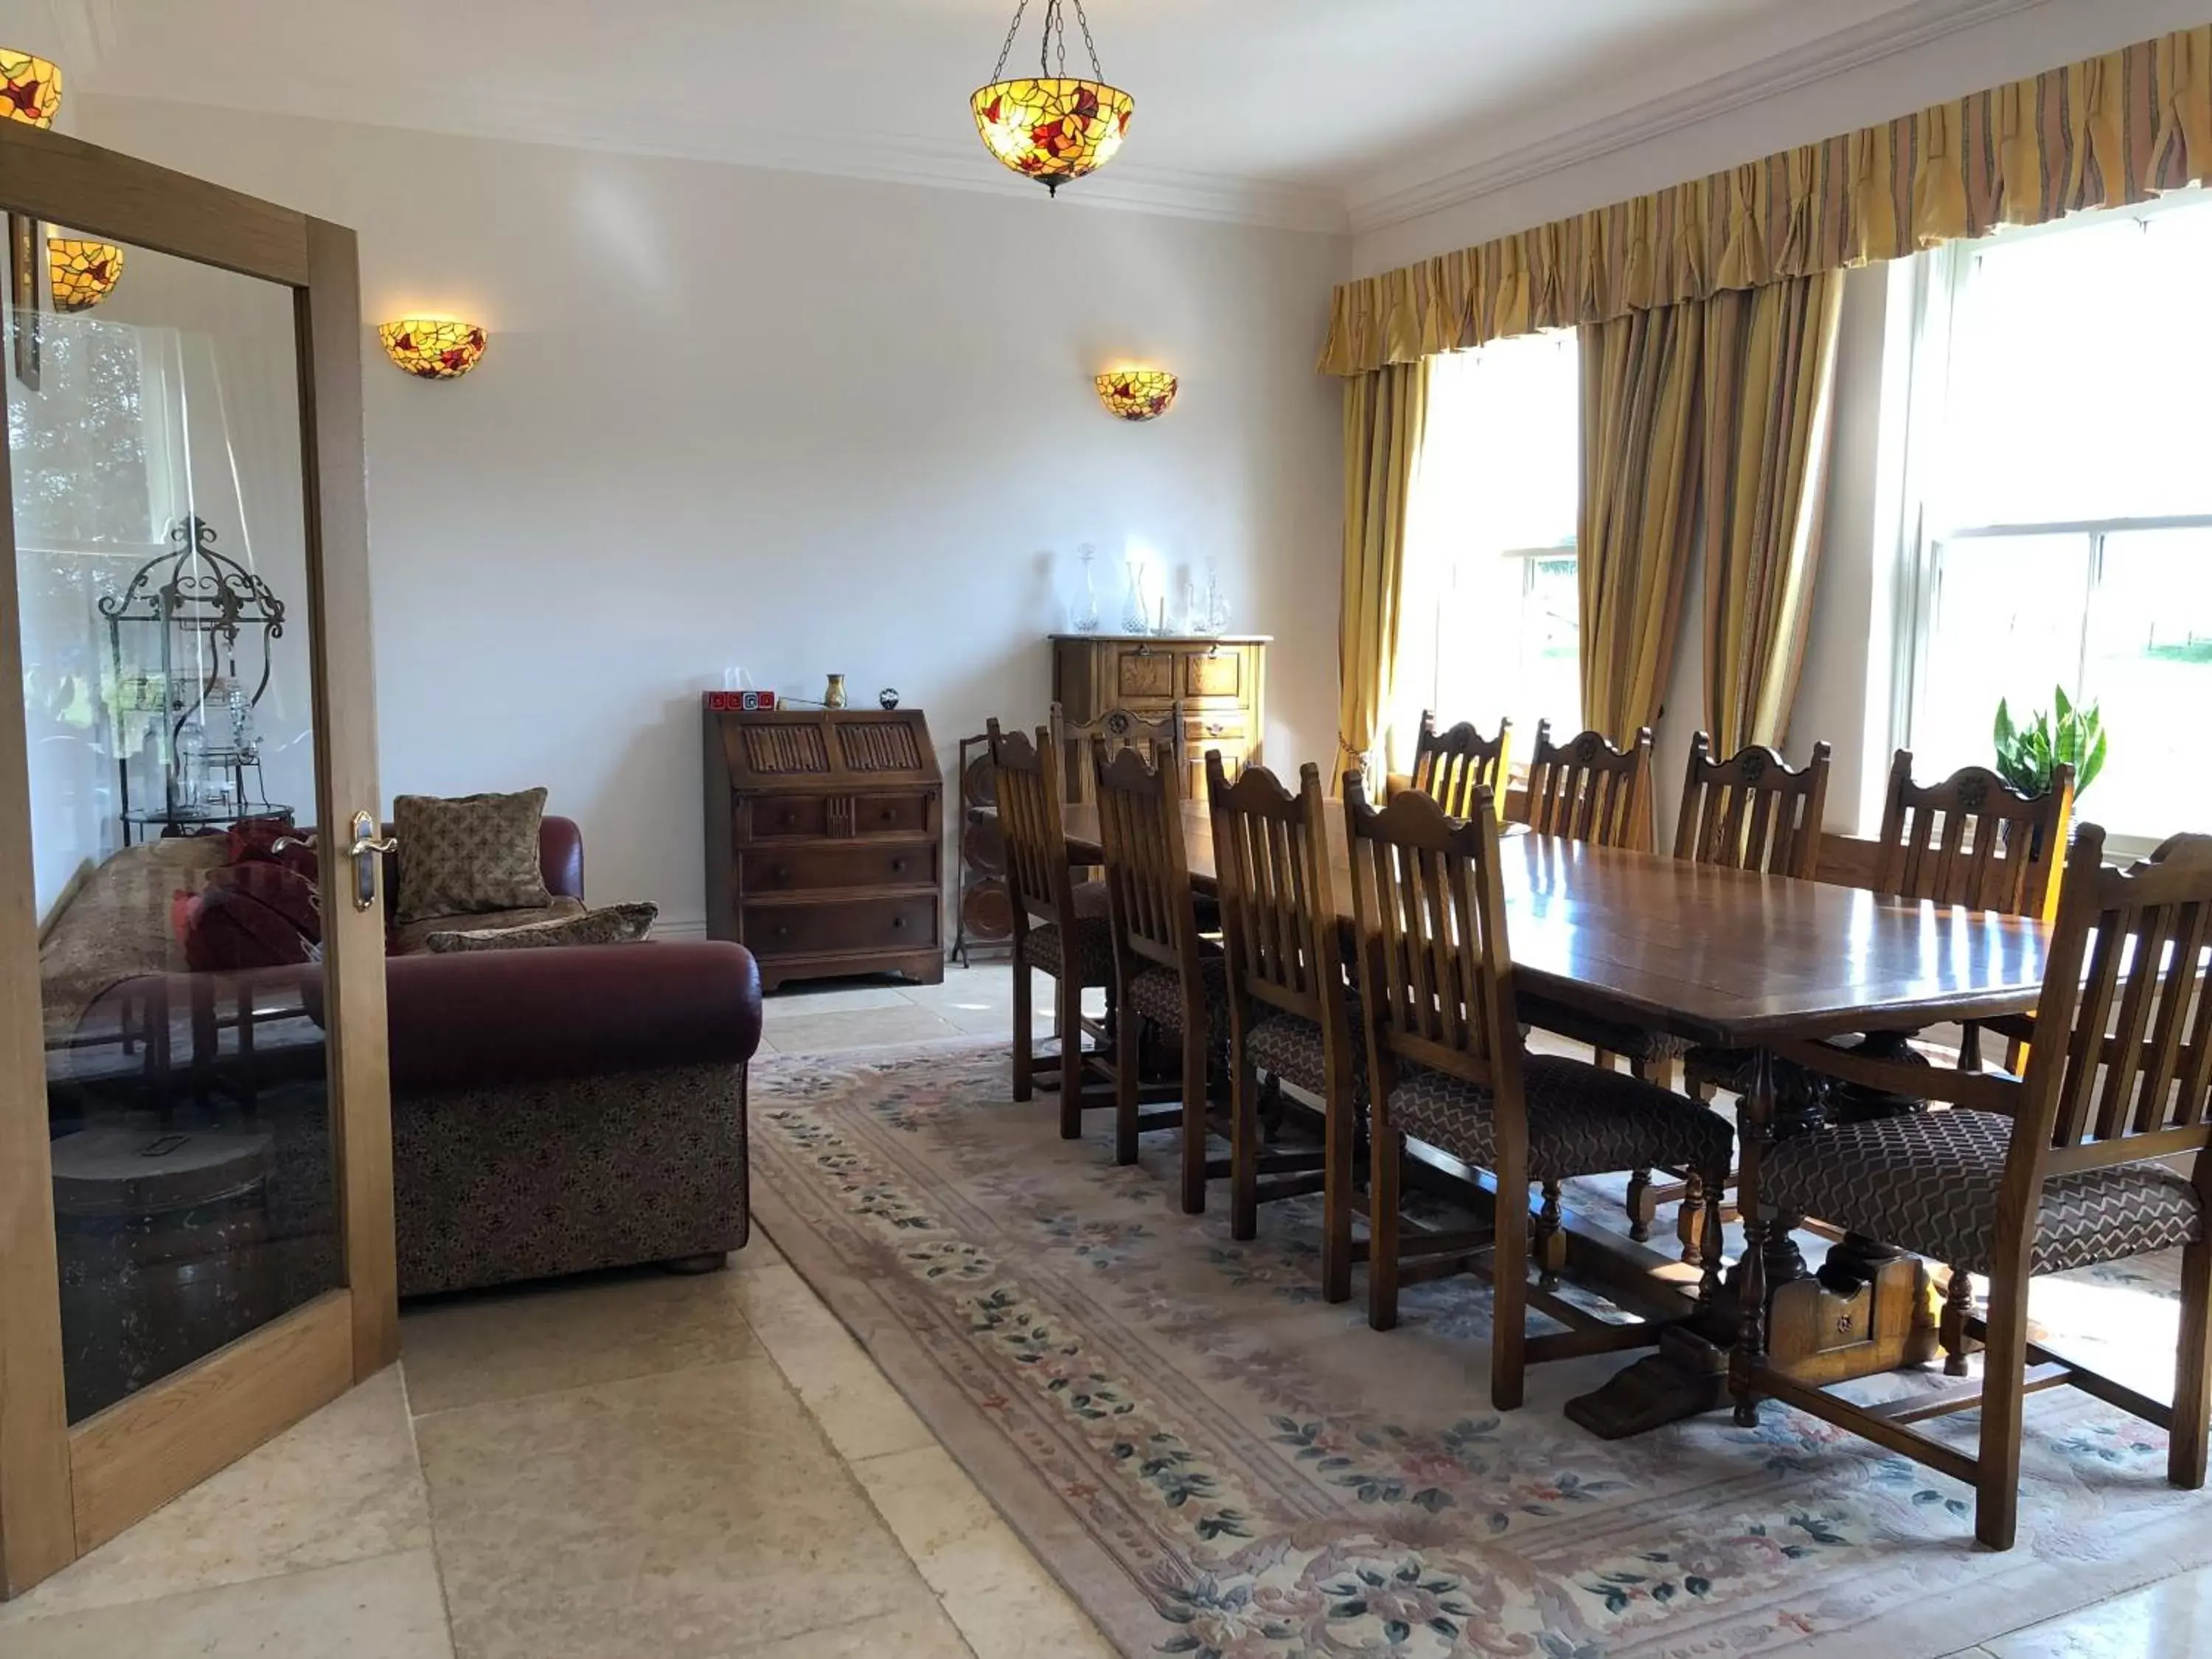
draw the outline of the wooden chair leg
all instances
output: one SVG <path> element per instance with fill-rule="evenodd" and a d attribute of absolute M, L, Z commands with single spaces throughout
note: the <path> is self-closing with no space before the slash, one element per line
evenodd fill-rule
<path fill-rule="evenodd" d="M 1734 1403 L 1734 1421 L 1740 1427 L 1756 1428 L 1759 1423 L 1754 1375 L 1764 1353 L 1765 1284 L 1765 1257 L 1768 1224 L 1748 1205 L 1744 1219 L 1745 1243 L 1737 1293 L 1740 1307 L 1737 1338 L 1730 1356 L 1729 1381 Z"/>
<path fill-rule="evenodd" d="M 1081 988 L 1072 973 L 1057 979 L 1056 1006 L 1060 1020 L 1060 1131 L 1063 1139 L 1080 1139 L 1083 1130 L 1083 1027 L 1081 1018 Z"/>
<path fill-rule="evenodd" d="M 1029 965 L 1018 952 L 1014 963 L 1012 1030 L 1013 1065 L 1012 1099 L 1018 1103 L 1030 1101 L 1034 1093 L 1035 1049 L 1033 1017 L 1033 975 Z"/>
<path fill-rule="evenodd" d="M 1516 1409 L 1523 1403 L 1529 1228 L 1526 1185 L 1510 1186 L 1501 1177 L 1498 1186 L 1492 1266 L 1493 1285 L 1493 1330 L 1492 1342 L 1491 1389 L 1493 1408 L 1501 1412 Z"/>
<path fill-rule="evenodd" d="M 1259 1084 L 1255 1068 L 1248 1060 L 1237 1067 L 1232 1084 L 1231 1154 L 1231 1238 L 1243 1242 L 1256 1237 L 1258 1203 L 1257 1193 L 1258 1165 L 1262 1149 L 1262 1133 L 1259 1118 Z"/>
<path fill-rule="evenodd" d="M 2212 1412 L 2212 1240 L 2186 1247 L 2183 1259 L 2181 1326 L 2169 1449 L 2168 1481 L 2189 1491 L 2203 1488 L 2207 1480 L 2208 1413 Z"/>
<path fill-rule="evenodd" d="M 1702 1306 L 1711 1307 L 1717 1304 L 1723 1288 L 1723 1193 L 1725 1183 L 1717 1179 L 1709 1182 L 1693 1171 L 1689 1178 L 1694 1188 L 1703 1188 L 1697 1208 L 1703 1220 L 1698 1231 L 1702 1262 L 1698 1300 Z M 1686 1198 L 1684 1208 L 1686 1215 L 1692 1211 L 1691 1200 Z"/>
<path fill-rule="evenodd" d="M 1554 1257 L 1556 1243 L 1563 1222 L 1560 1202 L 1561 1192 L 1559 1182 L 1549 1181 L 1541 1183 L 1542 1206 L 1530 1238 L 1529 1250 L 1538 1269 L 1540 1286 L 1547 1290 L 1555 1288 L 1560 1280 Z"/>
<path fill-rule="evenodd" d="M 1624 1205 L 1631 1220 L 1629 1237 L 1633 1243 L 1646 1243 L 1650 1236 L 1650 1224 L 1656 1218 L 1656 1207 L 1650 1197 L 1652 1171 L 1647 1168 L 1632 1171 Z"/>
<path fill-rule="evenodd" d="M 1139 1093 L 1140 1032 L 1145 1022 L 1132 1017 L 1120 1022 L 1115 1035 L 1115 1159 L 1117 1165 L 1133 1165 L 1138 1161 L 1139 1098 Z"/>
<path fill-rule="evenodd" d="M 1705 1212 L 1709 1198 L 1704 1176 L 1693 1169 L 1685 1174 L 1684 1194 L 1679 1206 L 1676 1230 L 1682 1262 L 1692 1267 L 1700 1266 L 1704 1261 L 1703 1241 L 1705 1232 Z"/>
<path fill-rule="evenodd" d="M 1206 1195 L 1207 1109 L 1209 1097 L 1206 1053 L 1201 1048 L 1196 1062 L 1195 1087 L 1187 1051 L 1182 1116 L 1181 1204 L 1183 1213 L 1194 1215 L 1204 1213 Z"/>
<path fill-rule="evenodd" d="M 1369 1282 L 1369 1323 L 1376 1331 L 1389 1331 L 1396 1325 L 1401 1236 L 1400 1178 L 1404 1139 L 1394 1131 L 1376 1133 L 1370 1146 Z M 1498 1207 L 1500 1215 L 1516 1206 L 1502 1203 Z"/>
<path fill-rule="evenodd" d="M 1993 1274 L 1986 1316 L 1975 1528 L 1977 1539 L 1992 1550 L 2009 1550 L 2015 1541 L 2025 1391 L 2027 1295 L 2026 1276 Z"/>
<path fill-rule="evenodd" d="M 1939 1321 L 1939 1338 L 1944 1352 L 1943 1372 L 1948 1376 L 1963 1377 L 1968 1374 L 1971 1344 L 1966 1328 L 1972 1310 L 1972 1275 L 1963 1267 L 1954 1264 L 1949 1269 L 1950 1276 Z"/>
<path fill-rule="evenodd" d="M 1357 1150 L 1357 1110 L 1350 1085 L 1333 1081 L 1324 1102 L 1324 1228 L 1322 1245 L 1323 1297 L 1329 1303 L 1340 1304 L 1350 1299 Z"/>

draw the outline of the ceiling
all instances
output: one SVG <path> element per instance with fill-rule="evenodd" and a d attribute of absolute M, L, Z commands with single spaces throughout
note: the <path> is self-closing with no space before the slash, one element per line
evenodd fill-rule
<path fill-rule="evenodd" d="M 1034 189 L 994 166 L 975 140 L 964 99 L 993 68 L 1015 0 L 0 0 L 0 28 L 64 43 L 75 88 L 483 135 L 993 188 Z M 1105 75 L 1135 95 L 1137 116 L 1123 156 L 1083 188 L 1102 200 L 1339 229 L 1370 203 L 1760 66 L 1816 62 L 1822 50 L 1984 15 L 2021 0 L 1088 0 Z M 1013 61 L 1034 60 L 1039 0 L 1032 0 Z"/>

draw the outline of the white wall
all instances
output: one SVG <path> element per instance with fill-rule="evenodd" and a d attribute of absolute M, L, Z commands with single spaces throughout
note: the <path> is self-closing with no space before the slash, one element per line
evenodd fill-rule
<path fill-rule="evenodd" d="M 988 715 L 1040 720 L 1048 692 L 1045 632 L 1063 626 L 1078 542 L 1098 545 L 1109 622 L 1125 548 L 1176 569 L 1218 555 L 1239 629 L 1276 635 L 1267 748 L 1279 765 L 1332 752 L 1341 482 L 1338 390 L 1311 370 L 1346 240 L 1030 201 L 86 96 L 79 135 L 356 227 L 369 321 L 422 310 L 470 316 L 492 331 L 483 365 L 459 383 L 412 381 L 364 340 L 381 777 L 389 795 L 550 786 L 553 808 L 582 821 L 596 900 L 653 899 L 677 928 L 702 917 L 697 694 L 738 664 L 764 685 L 817 697 L 827 671 L 846 672 L 857 699 L 890 685 L 927 711 L 944 758 Z M 1097 405 L 1091 374 L 1126 361 L 1154 362 L 1182 375 L 1182 401 L 1162 422 L 1123 426 Z"/>

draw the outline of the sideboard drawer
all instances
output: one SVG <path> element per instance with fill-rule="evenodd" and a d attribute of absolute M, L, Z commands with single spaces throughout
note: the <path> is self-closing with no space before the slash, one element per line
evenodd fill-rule
<path fill-rule="evenodd" d="M 1183 657 L 1182 695 L 1188 699 L 1218 699 L 1241 700 L 1248 696 L 1245 653 L 1237 648 L 1191 652 Z"/>
<path fill-rule="evenodd" d="M 738 805 L 738 838 L 740 842 L 784 839 L 817 840 L 830 833 L 830 801 L 818 796 L 765 795 L 744 799 Z"/>
<path fill-rule="evenodd" d="M 849 823 L 844 832 L 857 836 L 923 835 L 932 830 L 932 797 L 925 793 L 891 794 L 861 795 L 853 798 Z"/>
<path fill-rule="evenodd" d="M 1121 651 L 1115 668 L 1118 700 L 1125 704 L 1145 700 L 1172 701 L 1176 695 L 1176 657 L 1171 650 L 1139 645 L 1126 647 Z"/>
<path fill-rule="evenodd" d="M 743 944 L 762 957 L 837 952 L 867 952 L 934 949 L 939 935 L 939 900 L 934 892 L 906 898 L 869 899 L 833 902 L 788 903 L 748 900 L 743 907 Z"/>
<path fill-rule="evenodd" d="M 940 848 L 933 843 L 893 847 L 838 844 L 748 852 L 742 855 L 742 891 L 754 900 L 768 894 L 937 884 Z"/>

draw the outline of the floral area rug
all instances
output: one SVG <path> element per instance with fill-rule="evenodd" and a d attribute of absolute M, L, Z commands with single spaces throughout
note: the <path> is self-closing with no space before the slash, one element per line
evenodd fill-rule
<path fill-rule="evenodd" d="M 1224 1194 L 1200 1218 L 1173 1204 L 1174 1134 L 1149 1137 L 1139 1167 L 1113 1166 L 1103 1113 L 1082 1142 L 1060 1141 L 1052 1099 L 1011 1104 L 1005 1046 L 965 1042 L 818 1059 L 775 1057 L 757 1065 L 751 1091 L 758 1212 L 771 1235 L 1093 1619 L 1126 1653 L 1238 1659 L 1349 1655 L 1586 1659 L 1793 1652 L 1930 1659 L 2212 1559 L 2212 1500 L 2166 1486 L 2162 1433 L 2066 1389 L 2030 1399 L 2020 1545 L 2002 1556 L 1975 1547 L 1966 1488 L 1771 1401 L 1756 1431 L 1735 1429 L 1724 1411 L 1630 1441 L 1603 1443 L 1565 1420 L 1560 1407 L 1626 1363 L 1622 1355 L 1536 1368 L 1523 1409 L 1499 1414 L 1487 1402 L 1488 1290 L 1465 1277 L 1407 1290 L 1397 1331 L 1365 1328 L 1364 1273 L 1343 1307 L 1318 1297 L 1318 1200 L 1265 1206 L 1256 1242 L 1230 1240 Z M 2038 1294 L 2042 1324 L 2099 1322 L 2140 1340 L 2148 1388 L 2172 1362 L 2171 1265 L 2153 1258 Z M 1978 1418 L 1942 1419 L 1965 1444 Z"/>

